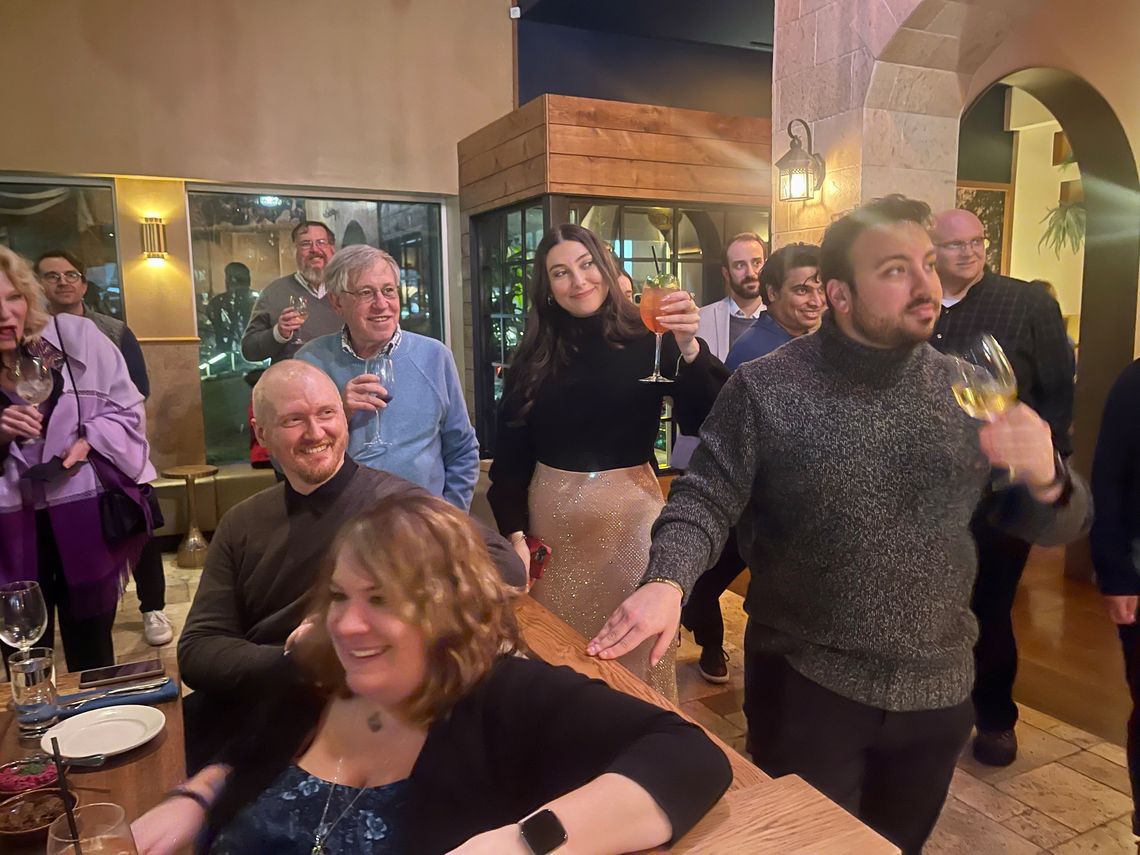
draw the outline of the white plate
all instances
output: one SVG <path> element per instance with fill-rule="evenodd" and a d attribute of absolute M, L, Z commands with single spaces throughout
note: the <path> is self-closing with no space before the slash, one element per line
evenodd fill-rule
<path fill-rule="evenodd" d="M 61 755 L 65 758 L 80 757 L 94 754 L 115 755 L 123 753 L 146 743 L 163 730 L 166 720 L 164 713 L 154 707 L 139 705 L 123 705 L 80 713 L 50 728 L 41 739 L 41 747 L 48 755 L 52 753 L 51 737 L 58 738 Z"/>

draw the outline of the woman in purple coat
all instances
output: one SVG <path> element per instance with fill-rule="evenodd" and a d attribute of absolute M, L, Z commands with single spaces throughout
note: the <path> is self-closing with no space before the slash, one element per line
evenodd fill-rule
<path fill-rule="evenodd" d="M 113 484 L 137 499 L 136 485 L 157 477 L 148 457 L 143 398 L 130 379 L 120 351 L 87 319 L 72 315 L 48 316 L 44 295 L 27 262 L 5 247 L 0 249 L 0 583 L 38 580 L 48 606 L 49 623 L 40 644 L 52 646 L 56 611 L 68 668 L 73 671 L 115 663 L 111 631 L 117 606 L 132 563 L 148 535 L 146 528 L 109 543 L 100 519 L 100 494 Z M 35 357 L 51 368 L 53 387 L 47 401 L 33 405 L 15 391 L 21 363 Z"/>

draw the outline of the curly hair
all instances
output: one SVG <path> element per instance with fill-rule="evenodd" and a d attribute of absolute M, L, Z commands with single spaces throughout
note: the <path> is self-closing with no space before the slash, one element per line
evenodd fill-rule
<path fill-rule="evenodd" d="M 330 582 L 337 561 L 346 554 L 370 574 L 403 620 L 417 627 L 426 638 L 427 662 L 425 681 L 403 702 L 401 712 L 410 722 L 426 725 L 447 712 L 485 676 L 500 656 L 523 649 L 507 590 L 469 517 L 438 497 L 401 495 L 383 498 L 375 506 L 345 523 L 336 537 L 312 591 L 310 612 L 318 619 L 295 650 L 299 663 L 311 674 L 322 691 L 344 697 L 351 695 L 326 626 L 331 599 Z"/>
<path fill-rule="evenodd" d="M 0 244 L 0 272 L 9 280 L 16 291 L 23 296 L 27 304 L 27 313 L 25 321 L 24 334 L 25 340 L 38 337 L 50 319 L 45 294 L 30 265 L 26 260 L 7 247 Z"/>

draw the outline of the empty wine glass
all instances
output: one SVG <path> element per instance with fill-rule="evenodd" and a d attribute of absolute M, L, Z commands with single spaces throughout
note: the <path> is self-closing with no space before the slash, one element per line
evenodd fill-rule
<path fill-rule="evenodd" d="M 0 587 L 0 640 L 21 651 L 26 651 L 33 647 L 45 632 L 48 621 L 47 609 L 39 584 L 34 581 L 11 582 Z"/>
<path fill-rule="evenodd" d="M 393 361 L 389 353 L 381 353 L 376 356 L 367 360 L 365 369 L 366 373 L 376 376 L 380 384 L 384 389 L 386 394 L 378 396 L 385 404 L 389 404 L 393 398 L 393 389 L 395 377 Z M 382 409 L 377 409 L 375 416 L 375 426 L 370 439 L 366 442 L 366 447 L 373 448 L 383 448 L 392 444 L 382 437 L 381 424 Z"/>
<path fill-rule="evenodd" d="M 303 325 L 307 320 L 309 315 L 308 300 L 304 295 L 291 295 L 289 299 L 290 306 L 295 310 Z M 303 342 L 301 329 L 296 330 L 295 341 L 299 344 Z"/>

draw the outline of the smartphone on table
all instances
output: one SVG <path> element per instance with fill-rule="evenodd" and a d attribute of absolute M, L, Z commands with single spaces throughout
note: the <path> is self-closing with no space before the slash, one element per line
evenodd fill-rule
<path fill-rule="evenodd" d="M 80 675 L 79 686 L 80 690 L 157 677 L 165 674 L 165 667 L 160 657 L 155 657 L 135 662 L 124 663 L 82 671 Z"/>

